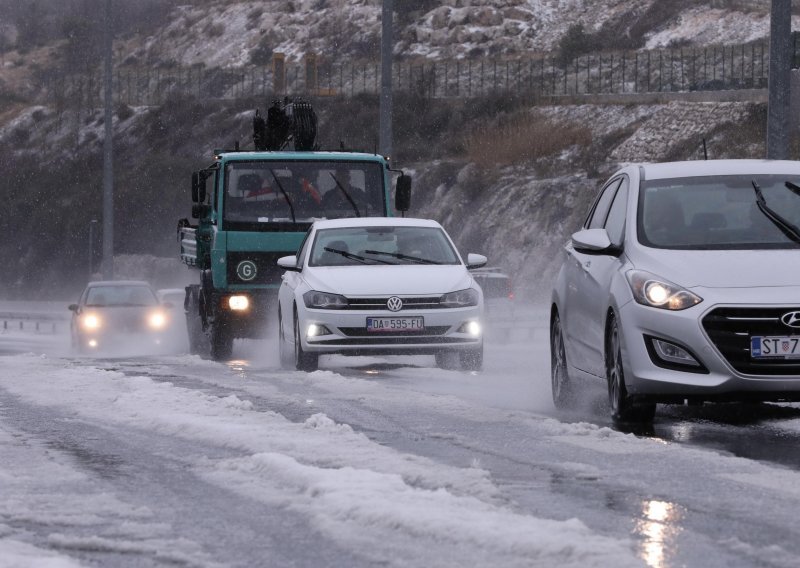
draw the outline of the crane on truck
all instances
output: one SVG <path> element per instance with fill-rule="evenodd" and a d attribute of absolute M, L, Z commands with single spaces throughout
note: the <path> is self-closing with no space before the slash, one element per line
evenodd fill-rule
<path fill-rule="evenodd" d="M 215 149 L 213 163 L 192 174 L 192 222 L 182 218 L 178 223 L 181 261 L 198 272 L 198 282 L 185 287 L 184 307 L 191 353 L 210 354 L 213 359 L 229 358 L 234 338 L 258 338 L 267 335 L 270 314 L 276 301 L 282 273 L 276 262 L 279 257 L 297 254 L 312 223 L 316 219 L 391 215 L 409 210 L 411 177 L 390 167 L 389 158 L 374 153 L 343 151 L 321 151 L 316 143 L 317 119 L 311 103 L 286 100 L 270 105 L 264 118 L 257 109 L 253 121 L 253 151 Z M 394 208 L 390 203 L 390 190 L 393 171 L 400 174 L 396 181 Z"/>

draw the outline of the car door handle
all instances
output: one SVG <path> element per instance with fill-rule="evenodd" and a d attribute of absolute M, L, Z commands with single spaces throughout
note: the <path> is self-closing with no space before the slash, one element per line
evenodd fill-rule
<path fill-rule="evenodd" d="M 588 269 L 589 268 L 591 267 L 591 260 L 587 260 L 584 264 L 583 266 Z"/>

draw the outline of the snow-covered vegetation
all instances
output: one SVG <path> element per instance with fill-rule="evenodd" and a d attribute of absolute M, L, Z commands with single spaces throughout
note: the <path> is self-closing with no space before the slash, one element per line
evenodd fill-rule
<path fill-rule="evenodd" d="M 712 157 L 762 157 L 765 107 L 764 102 L 642 102 L 550 101 L 504 96 L 438 101 L 408 95 L 395 97 L 395 164 L 416 173 L 411 214 L 440 219 L 465 250 L 484 253 L 515 276 L 522 293 L 536 297 L 545 292 L 564 238 L 578 225 L 603 178 L 622 162 L 701 158 L 703 137 Z M 99 82 L 98 51 L 103 3 L 95 0 L 25 3 L 0 0 L 7 18 L 0 26 L 0 153 L 4 172 L 0 187 L 7 209 L 0 228 L 12 238 L 0 243 L 0 262 L 14 262 L 20 269 L 0 276 L 5 294 L 18 296 L 43 291 L 55 280 L 74 292 L 85 278 L 89 220 L 100 218 L 103 116 L 97 99 L 91 107 L 68 98 L 41 98 L 45 77 L 70 70 Z M 644 49 L 662 46 L 695 46 L 763 40 L 768 32 L 769 0 L 703 1 L 669 0 L 396 0 L 395 56 L 399 60 L 520 56 L 524 54 L 613 49 Z M 147 10 L 128 7 L 117 25 L 116 64 L 152 69 L 198 65 L 207 69 L 269 64 L 273 53 L 283 52 L 289 61 L 312 51 L 333 61 L 376 60 L 379 48 L 381 3 L 377 0 L 319 0 L 267 1 L 195 0 L 180 3 L 147 0 Z M 118 106 L 115 112 L 117 253 L 169 256 L 175 251 L 173 222 L 188 215 L 189 172 L 207 164 L 212 148 L 248 141 L 249 117 L 258 100 L 214 101 L 174 95 L 159 106 Z M 317 100 L 323 146 L 373 147 L 377 138 L 377 97 L 361 96 L 351 99 Z"/>

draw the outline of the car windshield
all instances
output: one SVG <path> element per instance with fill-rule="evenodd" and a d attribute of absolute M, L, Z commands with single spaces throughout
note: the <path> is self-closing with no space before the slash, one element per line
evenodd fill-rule
<path fill-rule="evenodd" d="M 460 264 L 456 253 L 442 229 L 435 227 L 402 227 L 382 226 L 380 227 L 359 227 L 324 229 L 317 231 L 309 262 L 309 266 L 379 265 L 438 264 Z"/>
<path fill-rule="evenodd" d="M 640 195 L 637 220 L 639 242 L 646 246 L 669 249 L 704 249 L 708 250 L 739 249 L 796 248 L 800 246 L 783 232 L 758 206 L 753 185 L 754 181 L 761 189 L 769 207 L 794 225 L 800 223 L 800 197 L 785 187 L 787 181 L 797 183 L 799 179 L 778 175 L 738 175 L 654 180 L 644 182 Z"/>
<path fill-rule="evenodd" d="M 379 164 L 371 162 L 304 161 L 278 162 L 237 162 L 230 162 L 226 167 L 223 215 L 227 225 L 235 224 L 309 223 L 316 219 L 382 216 L 386 213 L 384 194 L 383 172 Z"/>
<path fill-rule="evenodd" d="M 96 286 L 88 289 L 86 297 L 85 305 L 98 307 L 111 306 L 152 306 L 158 304 L 157 298 L 151 289 L 146 286 L 133 285 L 131 286 Z"/>

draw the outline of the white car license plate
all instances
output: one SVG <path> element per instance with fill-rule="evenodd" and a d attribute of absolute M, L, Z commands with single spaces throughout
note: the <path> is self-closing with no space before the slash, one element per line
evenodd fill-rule
<path fill-rule="evenodd" d="M 800 336 L 770 336 L 766 337 L 758 336 L 754 336 L 750 338 L 751 340 L 751 358 L 800 358 Z"/>
<path fill-rule="evenodd" d="M 366 321 L 367 332 L 411 332 L 424 330 L 424 319 L 421 317 L 368 317 Z"/>

